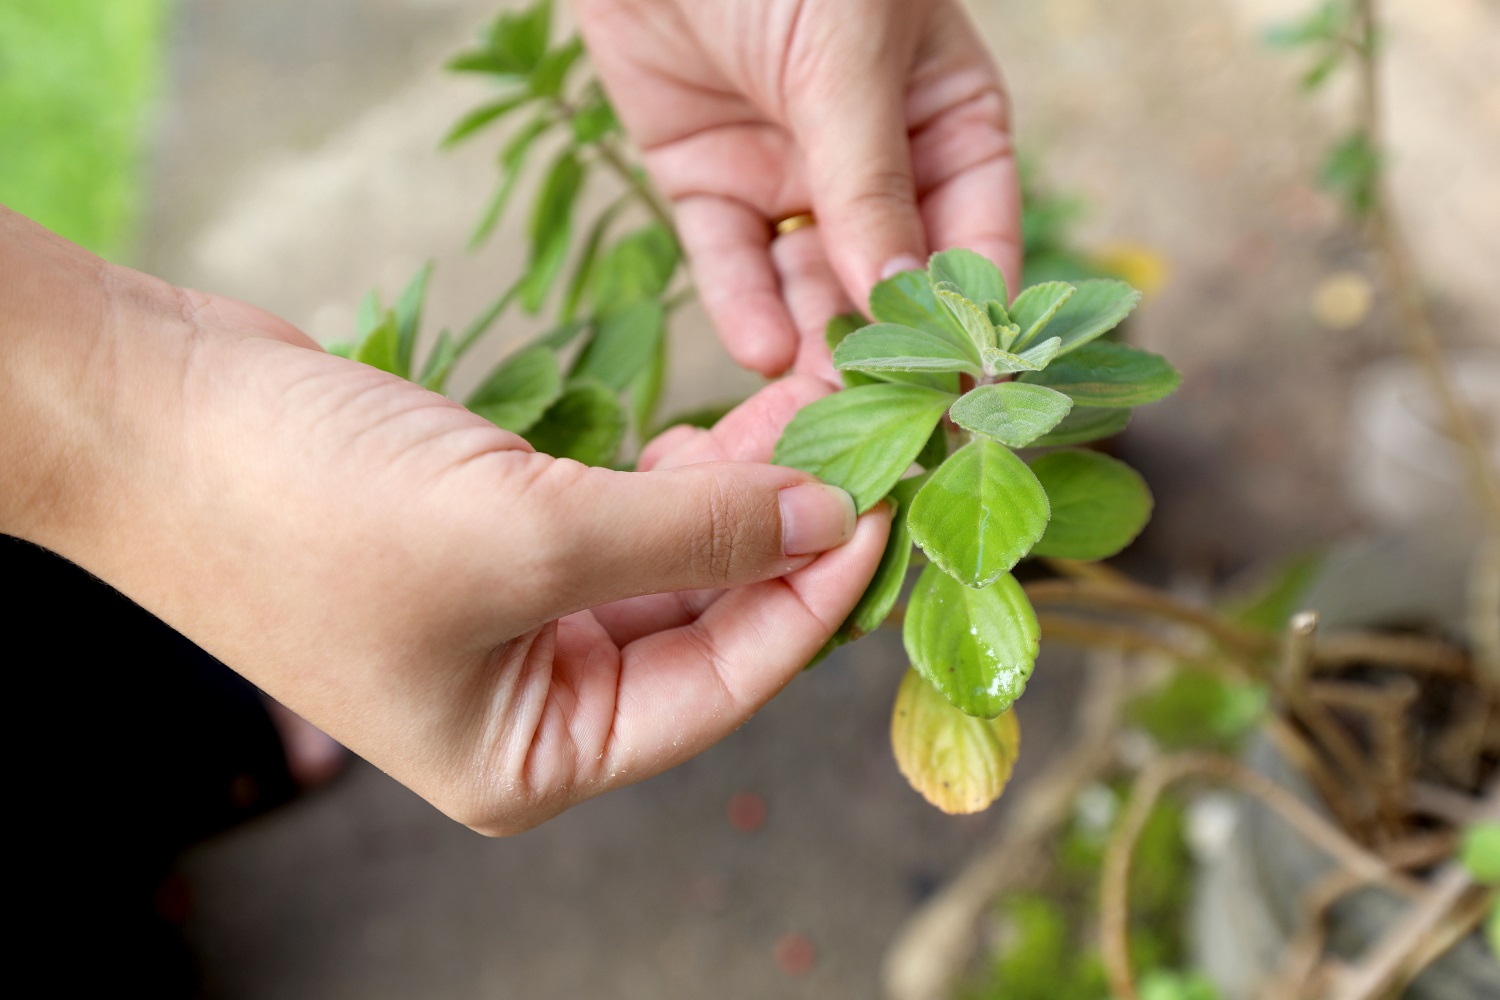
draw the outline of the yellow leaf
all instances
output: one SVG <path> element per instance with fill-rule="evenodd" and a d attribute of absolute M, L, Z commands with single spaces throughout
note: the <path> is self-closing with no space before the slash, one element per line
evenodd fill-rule
<path fill-rule="evenodd" d="M 914 789 L 940 810 L 950 814 L 971 813 L 985 809 L 1000 796 L 1011 774 L 1018 752 L 1021 734 L 1012 709 L 993 719 L 974 718 L 956 709 L 914 669 L 909 669 L 898 691 L 893 711 L 891 737 L 898 768 Z"/>

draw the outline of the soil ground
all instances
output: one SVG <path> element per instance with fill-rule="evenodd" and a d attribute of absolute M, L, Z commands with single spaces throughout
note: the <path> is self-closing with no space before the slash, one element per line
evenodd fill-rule
<path fill-rule="evenodd" d="M 696 761 L 510 840 L 488 841 L 457 827 L 372 768 L 358 764 L 331 788 L 195 850 L 182 863 L 196 902 L 185 929 L 203 958 L 211 996 L 231 998 L 869 997 L 877 994 L 880 955 L 904 917 L 1004 821 L 1005 802 L 979 818 L 945 819 L 905 789 L 886 748 L 887 710 L 902 668 L 899 637 L 881 634 L 843 651 L 797 683 L 744 729 Z M 981 0 L 970 5 L 1013 87 L 1023 147 L 1040 153 L 1048 185 L 1086 199 L 1085 244 L 1144 244 L 1168 262 L 1170 279 L 1142 310 L 1132 335 L 1184 368 L 1184 391 L 1142 414 L 1123 443 L 1158 495 L 1156 522 L 1129 557 L 1139 571 L 1189 588 L 1269 558 L 1358 533 L 1366 520 L 1345 487 L 1348 396 L 1359 367 L 1398 348 L 1384 304 L 1350 330 L 1330 330 L 1315 319 L 1311 300 L 1326 277 L 1349 270 L 1379 282 L 1356 237 L 1312 181 L 1322 150 L 1342 126 L 1338 92 L 1308 103 L 1295 94 L 1298 59 L 1269 51 L 1258 40 L 1266 21 L 1302 6 L 1287 0 L 1217 0 L 1211 3 Z M 193 0 L 178 5 L 169 92 L 161 108 L 143 267 L 171 280 L 234 295 L 272 309 L 325 341 L 348 337 L 358 299 L 373 285 L 392 295 L 423 260 L 437 259 L 431 328 L 463 321 L 490 300 L 518 264 L 520 212 L 478 256 L 462 246 L 493 181 L 493 150 L 482 142 L 448 155 L 434 149 L 445 128 L 486 91 L 438 68 L 500 4 L 473 0 Z M 1500 348 L 1477 318 L 1500 312 L 1500 87 L 1491 58 L 1500 48 L 1500 11 L 1480 0 L 1395 7 L 1389 67 L 1395 185 L 1454 342 Z M 1049 649 L 1019 710 L 1025 739 L 1020 782 L 1052 752 L 1069 715 L 1079 662 Z M 672 407 L 716 400 L 750 390 L 697 317 L 678 329 Z M 725 815 L 731 795 L 762 795 L 769 817 L 758 833 L 739 833 Z M 810 972 L 790 976 L 775 960 L 785 934 L 805 934 L 815 953 Z"/>

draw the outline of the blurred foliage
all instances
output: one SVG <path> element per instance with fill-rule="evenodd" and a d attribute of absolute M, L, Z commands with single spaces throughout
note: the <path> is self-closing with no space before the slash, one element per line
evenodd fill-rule
<path fill-rule="evenodd" d="M 1268 566 L 1250 585 L 1220 603 L 1219 611 L 1237 624 L 1262 631 L 1280 634 L 1293 614 L 1302 609 L 1302 601 L 1324 566 L 1324 555 L 1320 552 L 1305 552 Z"/>
<path fill-rule="evenodd" d="M 167 5 L 163 0 L 7 0 L 0 4 L 0 203 L 106 258 L 118 261 L 129 254 L 139 215 L 144 136 L 149 108 L 159 83 Z"/>
<path fill-rule="evenodd" d="M 1007 893 L 996 902 L 995 917 L 999 930 L 998 941 L 978 976 L 957 993 L 961 1000 L 1107 1000 L 1109 994 L 1097 939 L 1098 888 L 1106 840 L 1119 802 L 1119 790 L 1099 786 L 1085 797 L 1106 808 L 1083 809 L 1058 847 L 1052 876 L 1044 887 Z M 1142 833 L 1131 871 L 1131 957 L 1141 979 L 1142 995 L 1157 1000 L 1217 1000 L 1206 981 L 1176 972 L 1187 958 L 1184 931 L 1191 886 L 1191 861 L 1183 839 L 1183 809 L 1168 799 L 1153 812 Z"/>
<path fill-rule="evenodd" d="M 1269 693 L 1264 685 L 1230 678 L 1205 668 L 1183 664 L 1163 682 L 1130 703 L 1127 713 L 1130 722 L 1147 732 L 1160 747 L 1170 751 L 1193 748 L 1234 749 L 1263 718 L 1269 706 Z"/>

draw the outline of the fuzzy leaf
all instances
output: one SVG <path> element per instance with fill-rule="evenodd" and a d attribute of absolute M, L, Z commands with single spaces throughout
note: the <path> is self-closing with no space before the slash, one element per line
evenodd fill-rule
<path fill-rule="evenodd" d="M 834 367 L 840 370 L 856 370 L 866 372 L 913 371 L 964 372 L 976 377 L 983 374 L 977 354 L 969 344 L 922 330 L 893 324 L 878 323 L 856 331 L 843 340 L 833 352 Z"/>
<path fill-rule="evenodd" d="M 647 439 L 647 433 L 653 425 L 667 376 L 668 356 L 665 336 L 657 336 L 655 348 L 647 362 L 635 376 L 627 387 L 632 425 L 639 439 L 643 441 Z"/>
<path fill-rule="evenodd" d="M 998 342 L 996 328 L 990 321 L 986 312 L 971 301 L 945 285 L 933 287 L 935 294 L 955 322 L 964 332 L 976 351 L 995 350 Z"/>
<path fill-rule="evenodd" d="M 980 386 L 961 397 L 950 410 L 951 419 L 961 427 L 986 436 L 1012 448 L 1024 447 L 1056 426 L 1072 409 L 1072 400 L 1068 397 L 1045 387 L 1016 382 Z"/>
<path fill-rule="evenodd" d="M 568 74 L 583 53 L 582 41 L 575 37 L 559 47 L 546 51 L 529 74 L 529 84 L 532 93 L 540 97 L 558 97 L 561 93 Z"/>
<path fill-rule="evenodd" d="M 1041 447 L 1079 444 L 1114 436 L 1123 431 L 1128 424 L 1132 412 L 1129 408 L 1075 407 L 1056 427 L 1031 443 L 1033 447 Z"/>
<path fill-rule="evenodd" d="M 943 282 L 952 284 L 963 297 L 976 304 L 994 301 L 1003 307 L 1010 301 L 1004 277 L 999 268 L 987 258 L 969 249 L 955 248 L 933 254 L 929 259 L 928 272 L 934 287 Z"/>
<path fill-rule="evenodd" d="M 914 670 L 908 670 L 896 696 L 891 727 L 891 743 L 901 775 L 930 803 L 947 814 L 967 814 L 983 810 L 1000 796 L 1010 777 L 1019 749 L 1020 731 L 1013 713 L 1008 712 L 994 719 L 977 719 L 959 712 Z"/>
<path fill-rule="evenodd" d="M 1043 369 L 1055 359 L 1060 352 L 1061 346 L 1060 338 L 1053 337 L 1042 341 L 1023 351 L 1018 355 L 1023 362 L 1036 366 L 1036 370 Z"/>
<path fill-rule="evenodd" d="M 892 488 L 915 459 L 953 399 L 952 395 L 916 386 L 881 384 L 849 389 L 827 396 L 801 409 L 786 428 L 776 446 L 774 461 L 780 465 L 801 469 L 851 493 L 861 514 L 881 500 Z"/>
<path fill-rule="evenodd" d="M 1114 328 L 1133 310 L 1140 300 L 1140 293 L 1124 282 L 1110 279 L 1096 279 L 1078 283 L 1073 294 L 1053 314 L 1045 327 L 1045 336 L 1061 338 L 1060 353 L 1067 354 Z M 1042 332 L 1038 329 L 1020 336 L 1013 348 L 1018 351 L 1027 349 Z"/>
<path fill-rule="evenodd" d="M 969 587 L 983 587 L 1010 570 L 1044 534 L 1049 516 L 1048 497 L 1030 468 L 1008 449 L 985 438 L 977 438 L 947 458 L 913 500 L 909 522 L 915 543 L 938 565 Z"/>
<path fill-rule="evenodd" d="M 1032 463 L 1032 470 L 1046 491 L 1053 513 L 1045 532 L 1032 551 L 1034 555 L 1089 561 L 1107 558 L 1119 552 L 1139 534 L 1151 516 L 1152 497 L 1142 477 L 1126 464 L 1093 451 L 1069 450 L 1046 454 Z"/>
<path fill-rule="evenodd" d="M 557 318 L 563 321 L 572 320 L 577 314 L 585 293 L 594 281 L 604 239 L 615 220 L 630 204 L 632 199 L 623 195 L 600 213 L 591 225 L 575 263 L 572 275 L 564 292 Z"/>
<path fill-rule="evenodd" d="M 914 668 L 958 710 L 973 717 L 992 718 L 1006 711 L 1021 693 L 1032 671 L 1039 647 L 1039 629 L 1033 609 L 1019 583 L 1007 573 L 983 589 L 967 587 L 930 563 L 920 575 L 908 605 L 903 632 L 905 648 Z"/>
<path fill-rule="evenodd" d="M 1181 374 L 1159 355 L 1117 343 L 1102 342 L 1088 345 L 1056 359 L 1044 371 L 1027 373 L 1019 377 L 1021 381 L 1047 386 L 1069 395 L 1077 406 L 1102 407 L 1132 407 L 1160 400 L 1175 390 L 1181 381 Z"/>
<path fill-rule="evenodd" d="M 563 394 L 562 379 L 556 358 L 552 351 L 542 346 L 533 346 L 520 351 L 503 360 L 465 402 L 469 409 L 499 426 L 515 433 L 526 433 Z"/>
<path fill-rule="evenodd" d="M 677 268 L 680 256 L 676 240 L 666 228 L 657 222 L 629 232 L 605 253 L 597 266 L 589 296 L 597 312 L 604 315 L 627 308 L 644 299 L 655 299 L 665 291 Z"/>
<path fill-rule="evenodd" d="M 588 465 L 606 465 L 614 456 L 626 430 L 626 416 L 616 394 L 603 384 L 589 379 L 569 383 L 563 394 L 524 436 L 540 452 L 562 458 L 570 458 Z"/>
<path fill-rule="evenodd" d="M 622 392 L 648 364 L 662 341 L 665 319 L 664 311 L 659 301 L 648 299 L 639 301 L 619 312 L 606 315 L 599 321 L 596 333 L 579 355 L 571 374 L 572 378 L 591 378 Z"/>
<path fill-rule="evenodd" d="M 984 349 L 981 353 L 986 374 L 992 376 L 1021 372 L 1035 372 L 1041 370 L 1044 366 L 1026 358 L 997 348 L 992 347 Z"/>
<path fill-rule="evenodd" d="M 1010 309 L 1010 320 L 1019 326 L 1022 332 L 1018 340 L 1027 343 L 1035 342 L 1040 334 L 1056 313 L 1076 292 L 1075 286 L 1066 282 L 1055 281 L 1030 286 L 1019 294 Z"/>

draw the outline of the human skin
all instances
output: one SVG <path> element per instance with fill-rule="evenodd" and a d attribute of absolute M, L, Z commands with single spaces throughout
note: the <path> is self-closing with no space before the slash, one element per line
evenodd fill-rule
<path fill-rule="evenodd" d="M 882 509 L 856 520 L 847 494 L 766 462 L 778 431 L 797 408 L 829 390 L 813 378 L 792 378 L 767 387 L 709 432 L 677 432 L 647 451 L 642 472 L 622 473 L 549 457 L 441 396 L 367 366 L 329 355 L 289 324 L 244 303 L 185 290 L 103 261 L 0 208 L 0 465 L 0 530 L 54 550 L 107 581 L 308 719 L 466 825 L 492 835 L 523 830 L 592 795 L 651 775 L 692 756 L 736 728 L 799 671 L 850 611 L 877 564 L 890 521 Z"/>
<path fill-rule="evenodd" d="M 57 551 L 104 579 L 457 820 L 488 834 L 521 831 L 592 795 L 654 774 L 697 753 L 739 726 L 802 668 L 850 612 L 877 565 L 889 525 L 884 506 L 855 521 L 849 497 L 796 471 L 763 464 L 795 409 L 830 391 L 833 374 L 820 331 L 829 316 L 865 299 L 876 278 L 917 264 L 928 249 L 965 245 L 997 260 L 1016 288 L 1019 220 L 1005 100 L 996 74 L 959 9 L 945 0 L 637 0 L 578 0 L 579 15 L 605 83 L 674 211 L 700 294 L 733 357 L 763 374 L 797 373 L 763 390 L 710 431 L 675 428 L 646 449 L 636 474 L 594 469 L 534 453 L 522 439 L 411 383 L 323 352 L 296 328 L 254 307 L 111 266 L 0 207 L 0 530 Z M 819 225 L 771 241 L 771 221 L 813 208 Z"/>
<path fill-rule="evenodd" d="M 922 264 L 929 251 L 964 246 L 998 262 L 1013 293 L 1020 279 L 1020 200 L 1008 101 L 997 71 L 963 11 L 954 0 L 574 0 L 592 60 L 657 186 L 672 200 L 677 227 L 695 275 L 700 297 L 730 353 L 741 365 L 772 377 L 790 369 L 835 381 L 822 333 L 829 317 L 865 303 L 876 280 Z M 773 238 L 772 222 L 811 209 L 818 225 Z"/>

